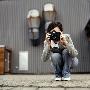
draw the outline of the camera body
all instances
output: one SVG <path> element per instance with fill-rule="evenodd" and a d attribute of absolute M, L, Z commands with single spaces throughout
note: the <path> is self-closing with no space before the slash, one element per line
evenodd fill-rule
<path fill-rule="evenodd" d="M 53 31 L 51 32 L 50 33 L 50 40 L 53 40 L 54 42 L 54 44 L 52 48 L 51 49 L 52 52 L 55 53 L 62 53 L 63 48 L 61 46 L 60 48 L 60 44 L 59 46 L 57 42 L 60 41 L 60 37 L 61 33 L 59 32 Z"/>
<path fill-rule="evenodd" d="M 56 42 L 60 40 L 60 37 L 61 33 L 59 32 L 54 31 L 50 32 L 51 36 L 50 34 L 50 40 L 54 40 L 52 41 Z"/>

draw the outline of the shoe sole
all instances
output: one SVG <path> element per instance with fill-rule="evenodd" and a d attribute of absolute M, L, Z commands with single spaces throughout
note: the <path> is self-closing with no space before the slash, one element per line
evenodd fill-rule
<path fill-rule="evenodd" d="M 62 81 L 70 81 L 72 79 L 65 79 L 67 80 L 62 79 Z"/>

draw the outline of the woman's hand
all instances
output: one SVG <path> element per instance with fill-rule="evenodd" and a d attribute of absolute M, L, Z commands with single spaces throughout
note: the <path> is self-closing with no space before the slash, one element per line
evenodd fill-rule
<path fill-rule="evenodd" d="M 48 43 L 49 45 L 50 43 L 50 35 L 52 34 L 48 33 L 47 32 L 45 39 Z"/>
<path fill-rule="evenodd" d="M 68 43 L 67 40 L 66 40 L 64 35 L 62 35 L 64 34 L 60 35 L 60 44 L 62 44 L 65 48 L 67 43 Z"/>
<path fill-rule="evenodd" d="M 50 40 L 50 36 L 51 34 L 50 33 L 46 33 L 46 39 L 49 40 Z"/>
<path fill-rule="evenodd" d="M 51 45 L 50 36 L 52 34 L 47 33 L 46 32 L 46 36 L 45 39 L 48 44 L 49 50 Z"/>

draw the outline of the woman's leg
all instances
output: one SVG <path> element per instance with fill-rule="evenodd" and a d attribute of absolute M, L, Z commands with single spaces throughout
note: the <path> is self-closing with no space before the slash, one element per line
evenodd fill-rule
<path fill-rule="evenodd" d="M 76 57 L 72 58 L 69 54 L 69 53 L 67 49 L 64 49 L 62 53 L 63 61 L 63 72 L 62 70 L 63 77 L 67 78 L 70 77 L 70 72 L 71 68 L 72 68 L 78 65 L 78 59 Z"/>
<path fill-rule="evenodd" d="M 79 62 L 78 63 L 78 59 L 79 58 L 75 57 L 73 58 L 72 58 L 70 62 L 71 62 L 71 64 L 70 68 L 72 69 L 76 67 L 77 67 Z"/>
<path fill-rule="evenodd" d="M 63 68 L 62 73 L 64 78 L 66 78 L 70 77 L 70 65 L 71 61 L 70 63 L 71 58 L 69 54 L 67 49 L 65 49 L 62 51 L 63 63 Z"/>
<path fill-rule="evenodd" d="M 62 77 L 62 59 L 61 54 L 57 53 L 52 53 L 51 56 L 51 60 L 53 64 L 55 71 L 56 78 L 57 77 Z"/>

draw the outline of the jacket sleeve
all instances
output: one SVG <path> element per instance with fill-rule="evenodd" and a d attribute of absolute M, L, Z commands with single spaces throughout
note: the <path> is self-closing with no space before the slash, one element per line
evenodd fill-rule
<path fill-rule="evenodd" d="M 50 52 L 48 44 L 46 40 L 44 42 L 44 48 L 41 56 L 41 60 L 45 62 L 45 61 L 49 60 L 50 56 Z"/>
<path fill-rule="evenodd" d="M 69 53 L 72 57 L 76 57 L 78 54 L 78 52 L 74 46 L 74 45 L 70 36 L 71 35 L 67 35 L 66 39 L 68 43 L 67 42 L 66 47 L 69 51 Z"/>

